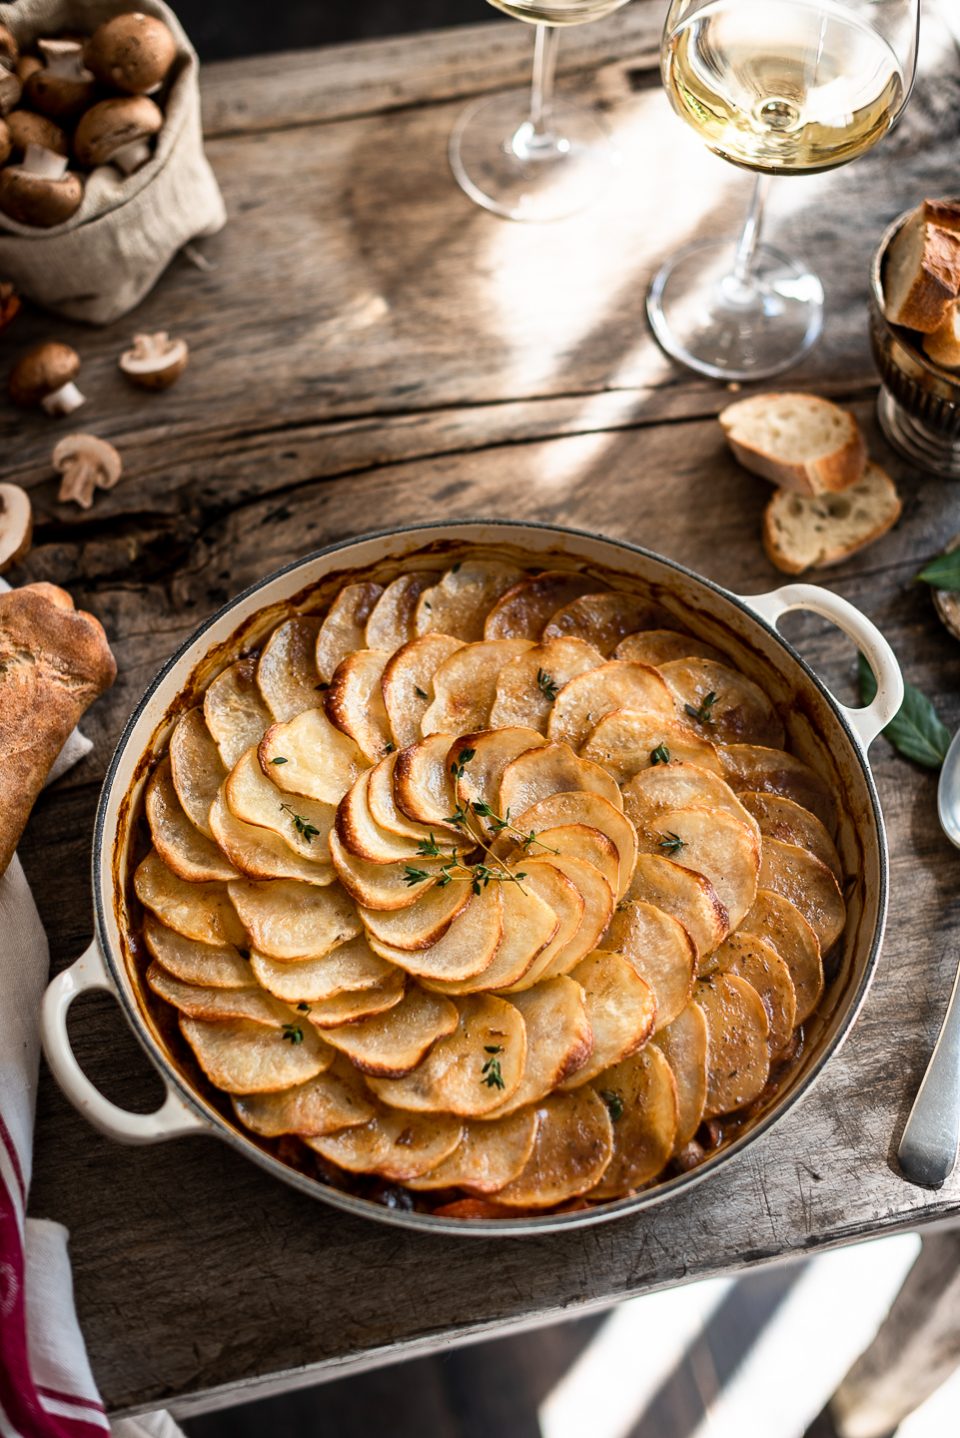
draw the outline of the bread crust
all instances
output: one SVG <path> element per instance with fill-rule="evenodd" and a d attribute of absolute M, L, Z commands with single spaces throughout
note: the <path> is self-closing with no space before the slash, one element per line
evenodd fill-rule
<path fill-rule="evenodd" d="M 847 544 L 834 543 L 833 548 L 827 548 L 822 558 L 814 563 L 804 563 L 793 558 L 779 543 L 773 522 L 778 502 L 782 502 L 787 492 L 783 490 L 775 492 L 765 507 L 762 530 L 762 540 L 765 551 L 771 563 L 782 572 L 791 575 L 799 575 L 812 568 L 820 569 L 837 564 L 875 542 L 890 530 L 900 517 L 903 505 L 889 478 L 884 474 L 892 489 L 895 502 L 887 514 L 866 534 Z"/>
<path fill-rule="evenodd" d="M 117 667 L 101 624 L 91 615 L 76 610 L 68 593 L 52 585 L 35 583 L 0 595 L 0 873 L 5 871 L 48 774 L 64 743 L 89 705 L 114 682 Z"/>
<path fill-rule="evenodd" d="M 808 496 L 842 491 L 862 478 L 867 460 L 866 447 L 855 417 L 848 410 L 840 410 L 850 423 L 850 438 L 841 447 L 815 460 L 795 462 L 777 458 L 734 437 L 732 429 L 737 420 L 729 418 L 740 402 L 736 402 L 718 416 L 733 455 L 743 467 L 781 488 Z M 792 396 L 777 393 L 762 398 L 788 398 Z"/>
<path fill-rule="evenodd" d="M 920 262 L 911 284 L 898 309 L 887 311 L 887 318 L 893 323 L 925 333 L 931 333 L 943 325 L 953 303 L 960 295 L 960 234 L 927 221 L 922 221 L 924 234 Z M 896 263 L 896 240 L 887 261 Z M 908 223 L 901 232 L 905 244 L 911 227 Z"/>

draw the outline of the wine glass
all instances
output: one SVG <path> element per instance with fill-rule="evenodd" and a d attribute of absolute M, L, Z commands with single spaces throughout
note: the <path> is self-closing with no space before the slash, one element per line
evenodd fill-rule
<path fill-rule="evenodd" d="M 587 110 L 554 97 L 554 86 L 559 27 L 595 20 L 621 7 L 628 0 L 490 0 L 497 8 L 536 27 L 533 79 L 530 91 L 510 91 L 474 103 L 460 116 L 449 141 L 449 157 L 454 176 L 467 195 L 476 203 L 504 217 L 524 221 L 548 221 L 563 218 L 588 206 L 615 173 L 616 155 L 605 126 Z"/>
<path fill-rule="evenodd" d="M 672 0 L 665 24 L 662 58 L 663 80 L 671 105 L 719 156 L 756 173 L 751 206 L 739 240 L 702 240 L 681 250 L 657 273 L 646 299 L 649 319 L 661 347 L 686 366 L 717 379 L 748 380 L 771 376 L 794 364 L 818 339 L 824 319 L 821 281 L 798 259 L 759 241 L 770 175 L 815 173 L 849 162 L 876 144 L 891 128 L 907 102 L 915 76 L 920 0 Z"/>

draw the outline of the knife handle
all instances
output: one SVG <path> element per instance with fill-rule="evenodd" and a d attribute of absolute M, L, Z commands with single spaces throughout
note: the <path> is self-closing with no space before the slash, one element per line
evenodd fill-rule
<path fill-rule="evenodd" d="M 926 1187 L 939 1188 L 951 1174 L 956 1164 L 960 1131 L 960 969 L 958 969 L 946 1015 L 931 1058 L 900 1141 L 898 1159 L 905 1177 L 913 1183 Z"/>

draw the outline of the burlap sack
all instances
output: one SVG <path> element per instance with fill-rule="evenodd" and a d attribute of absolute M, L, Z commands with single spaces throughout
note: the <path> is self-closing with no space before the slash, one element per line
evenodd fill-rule
<path fill-rule="evenodd" d="M 45 231 L 26 227 L 0 214 L 0 279 L 12 280 L 20 292 L 50 311 L 95 324 L 108 324 L 134 307 L 146 295 L 180 248 L 193 238 L 218 232 L 226 218 L 222 197 L 203 151 L 198 80 L 199 61 L 175 15 L 161 0 L 136 0 L 136 8 L 164 19 L 176 38 L 179 54 L 162 100 L 166 118 L 150 161 L 128 178 L 109 165 L 88 174 L 83 204 L 68 222 Z M 118 0 L 21 0 L 17 3 L 0 3 L 0 21 L 14 32 L 22 49 L 31 46 L 36 38 L 68 31 L 90 32 L 106 18 L 133 7 Z"/>

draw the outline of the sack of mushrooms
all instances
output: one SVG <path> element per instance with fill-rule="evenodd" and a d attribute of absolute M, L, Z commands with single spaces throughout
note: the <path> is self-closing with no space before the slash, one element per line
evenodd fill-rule
<path fill-rule="evenodd" d="M 160 0 L 90 0 L 20 0 L 0 5 L 0 274 L 42 307 L 70 318 L 105 325 L 139 304 L 178 251 L 192 239 L 217 232 L 226 221 L 223 201 L 202 147 L 197 57 L 172 11 Z"/>

